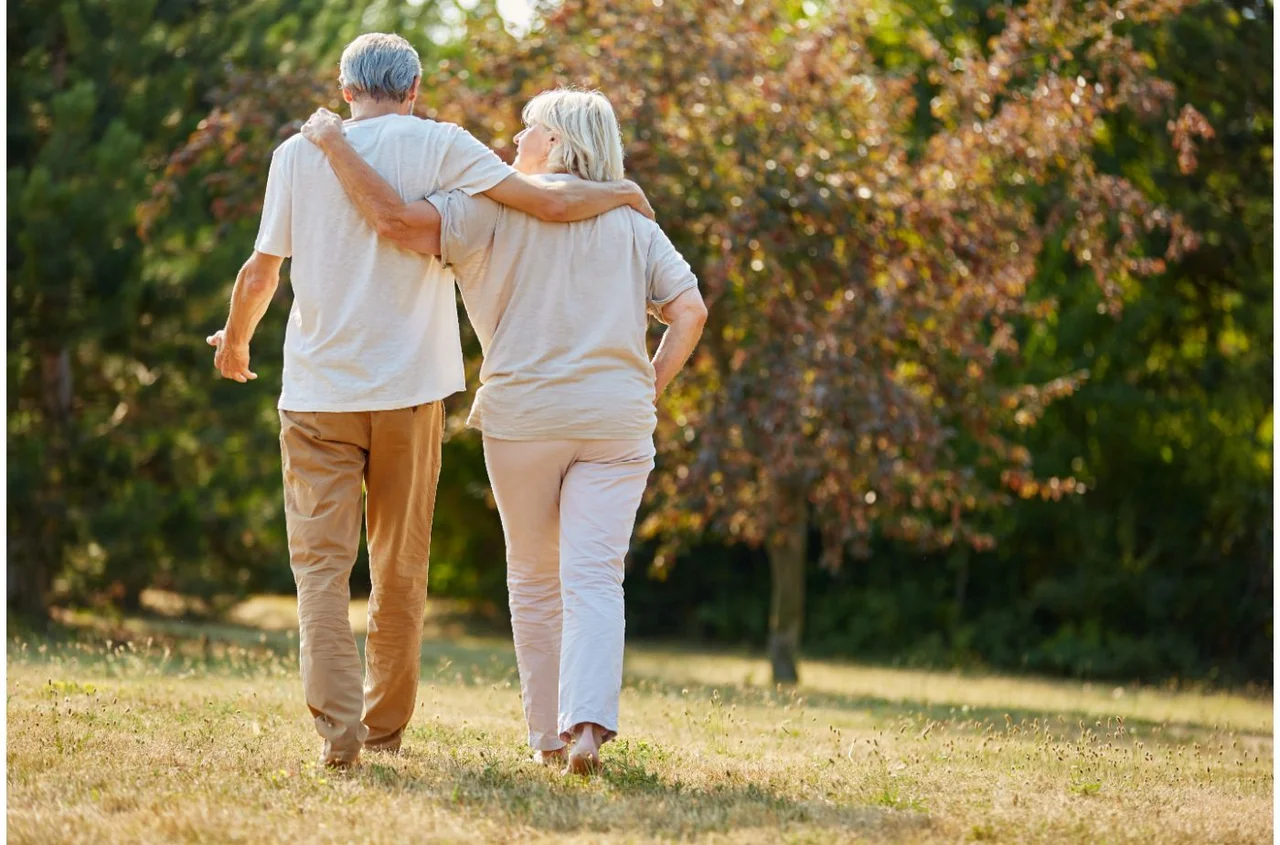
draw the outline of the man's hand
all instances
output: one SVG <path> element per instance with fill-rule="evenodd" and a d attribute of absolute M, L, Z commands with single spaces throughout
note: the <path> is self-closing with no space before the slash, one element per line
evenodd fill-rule
<path fill-rule="evenodd" d="M 322 148 L 328 143 L 341 138 L 343 134 L 343 120 L 339 115 L 321 107 L 314 112 L 302 127 L 301 133 L 307 140 Z"/>
<path fill-rule="evenodd" d="M 225 330 L 220 330 L 207 338 L 207 343 L 215 348 L 214 365 L 223 378 L 231 379 L 243 383 L 257 378 L 257 374 L 249 370 L 249 349 L 247 344 L 236 347 L 227 345 L 225 341 Z"/>
<path fill-rule="evenodd" d="M 656 220 L 656 215 L 643 191 L 636 183 L 626 180 L 626 184 L 634 189 L 634 195 L 631 199 L 628 204 L 633 208 L 651 220 Z"/>

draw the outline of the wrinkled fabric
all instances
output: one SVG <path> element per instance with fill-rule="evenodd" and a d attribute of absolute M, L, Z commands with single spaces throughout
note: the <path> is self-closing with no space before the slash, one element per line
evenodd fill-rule
<path fill-rule="evenodd" d="M 425 606 L 433 510 L 439 474 L 443 423 L 443 403 L 435 402 L 402 409 L 371 412 L 280 412 L 286 519 L 292 571 L 298 591 L 301 669 L 305 698 L 323 742 L 325 762 L 354 763 L 362 748 L 395 750 L 414 711 L 419 676 L 422 623 Z M 349 622 L 349 579 L 358 551 L 362 504 L 366 515 L 372 587 L 369 603 L 364 673 Z"/>
<path fill-rule="evenodd" d="M 466 388 L 453 276 L 434 260 L 399 248 L 369 227 L 347 196 L 322 149 L 296 134 L 276 148 L 270 163 L 256 251 L 292 259 L 289 273 L 293 299 L 285 334 L 280 408 L 287 411 L 365 412 L 407 408 L 441 399 Z M 345 122 L 343 134 L 357 153 L 386 178 L 407 203 L 441 190 L 460 190 L 465 195 L 490 190 L 515 172 L 486 147 L 457 125 L 392 114 Z"/>
<path fill-rule="evenodd" d="M 653 435 L 656 424 L 654 401 L 655 376 L 646 342 L 648 316 L 698 285 L 692 269 L 657 225 L 625 206 L 572 224 L 546 222 L 482 197 L 457 191 L 429 197 L 441 215 L 441 260 L 453 268 L 470 321 L 483 351 L 478 388 L 467 425 L 501 440 L 630 440 Z M 541 182 L 574 178 L 559 174 L 537 177 Z"/>
<path fill-rule="evenodd" d="M 623 589 L 624 560 L 647 479 L 655 463 L 652 438 L 617 441 L 583 440 L 508 441 L 484 437 L 486 465 L 502 521 L 507 548 L 509 603 L 530 746 L 540 750 L 556 750 L 571 740 L 574 726 L 593 722 L 605 729 L 605 742 L 617 735 L 625 628 Z"/>

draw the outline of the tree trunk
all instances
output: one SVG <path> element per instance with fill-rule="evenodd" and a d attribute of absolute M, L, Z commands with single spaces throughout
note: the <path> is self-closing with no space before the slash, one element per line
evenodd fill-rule
<path fill-rule="evenodd" d="M 957 552 L 955 595 L 955 624 L 958 625 L 964 614 L 964 607 L 966 601 L 970 567 L 970 552 L 966 549 L 962 549 Z"/>
<path fill-rule="evenodd" d="M 141 593 L 145 587 L 141 585 L 131 583 L 128 579 L 126 579 L 120 601 L 121 610 L 128 615 L 136 615 L 142 612 L 143 608 L 141 601 Z"/>
<path fill-rule="evenodd" d="M 42 408 L 47 434 L 44 476 L 36 495 L 39 524 L 22 531 L 23 541 L 10 548 L 7 563 L 7 583 L 9 587 L 9 605 L 21 612 L 32 615 L 47 615 L 47 600 L 53 574 L 61 562 L 65 537 L 66 503 L 64 493 L 69 467 L 69 434 L 72 394 L 72 379 L 69 350 L 63 348 L 44 351 L 41 356 Z"/>
<path fill-rule="evenodd" d="M 804 614 L 808 524 L 806 508 L 802 505 L 794 511 L 790 520 L 780 527 L 769 543 L 768 550 L 772 579 L 771 606 L 769 624 L 769 651 L 774 684 L 798 684 L 797 660 L 802 633 Z"/>

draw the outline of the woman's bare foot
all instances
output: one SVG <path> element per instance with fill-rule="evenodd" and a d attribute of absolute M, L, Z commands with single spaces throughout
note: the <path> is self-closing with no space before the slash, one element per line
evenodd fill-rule
<path fill-rule="evenodd" d="M 542 750 L 534 750 L 532 757 L 533 762 L 543 766 L 561 765 L 565 763 L 567 759 L 567 749 L 564 747 L 550 751 Z"/>
<path fill-rule="evenodd" d="M 599 753 L 602 738 L 604 734 L 604 729 L 592 723 L 588 723 L 579 727 L 575 732 L 576 739 L 568 755 L 568 763 L 565 770 L 565 774 L 588 775 L 597 773 L 601 765 Z"/>

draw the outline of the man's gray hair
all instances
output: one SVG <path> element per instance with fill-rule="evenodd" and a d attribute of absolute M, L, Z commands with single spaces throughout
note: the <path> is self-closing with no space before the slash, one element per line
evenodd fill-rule
<path fill-rule="evenodd" d="M 421 76 L 422 70 L 418 52 L 400 35 L 381 33 L 367 33 L 358 37 L 345 47 L 340 62 L 339 83 L 354 96 L 381 101 L 402 102 L 408 98 L 415 80 Z"/>

